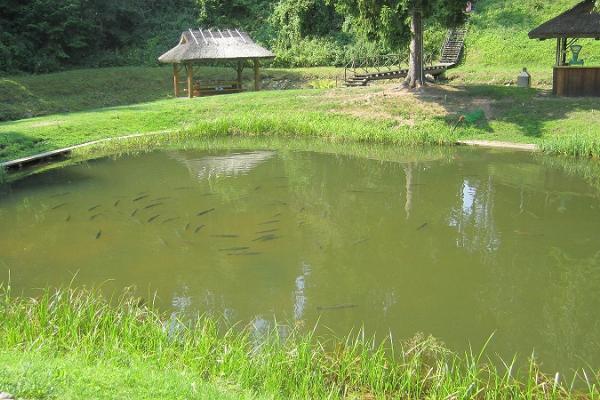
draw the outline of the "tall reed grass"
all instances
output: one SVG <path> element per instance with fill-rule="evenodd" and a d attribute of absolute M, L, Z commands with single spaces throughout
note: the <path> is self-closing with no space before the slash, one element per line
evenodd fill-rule
<path fill-rule="evenodd" d="M 126 360 L 136 357 L 165 369 L 191 371 L 207 381 L 224 380 L 248 390 L 281 398 L 352 398 L 505 399 L 524 398 L 531 399 L 600 398 L 598 375 L 582 369 L 573 380 L 566 382 L 559 376 L 545 375 L 532 359 L 526 371 L 518 372 L 514 361 L 501 364 L 490 362 L 484 351 L 459 355 L 450 351 L 434 338 L 418 335 L 410 341 L 398 343 L 391 336 L 381 344 L 359 332 L 341 339 L 319 338 L 313 333 L 290 332 L 284 339 L 276 330 L 259 338 L 243 325 L 225 329 L 214 318 L 202 317 L 193 322 L 180 321 L 173 317 L 168 318 L 150 305 L 145 304 L 127 292 L 117 298 L 106 299 L 96 290 L 70 288 L 44 291 L 37 297 L 14 296 L 9 287 L 0 287 L 0 350 L 18 350 L 23 353 L 42 352 L 56 356 L 76 354 L 89 360 L 110 359 Z"/>

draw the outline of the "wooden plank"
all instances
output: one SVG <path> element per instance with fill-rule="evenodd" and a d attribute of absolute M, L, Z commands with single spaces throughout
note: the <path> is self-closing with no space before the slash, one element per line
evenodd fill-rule
<path fill-rule="evenodd" d="M 572 67 L 555 67 L 553 74 L 553 94 L 557 96 L 580 97 L 584 96 L 591 97 L 600 97 L 600 67 L 582 67 L 574 66 Z"/>
<path fill-rule="evenodd" d="M 243 69 L 244 66 L 243 61 L 238 61 L 237 64 L 237 70 L 236 68 L 237 76 L 237 84 L 239 89 L 243 88 L 242 87 Z"/>
<path fill-rule="evenodd" d="M 260 70 L 260 64 L 258 59 L 254 59 L 254 73 L 255 87 L 255 91 L 260 91 L 261 89 Z"/>
<path fill-rule="evenodd" d="M 57 158 L 62 158 L 68 156 L 73 150 L 98 144 L 113 141 L 129 139 L 147 136 L 151 136 L 164 134 L 173 132 L 171 130 L 162 131 L 138 134 L 134 134 L 118 137 L 108 138 L 96 140 L 55 150 L 48 151 L 31 156 L 21 158 L 5 162 L 0 164 L 0 168 L 4 168 L 8 170 L 18 169 L 27 167 L 45 162 L 47 162 Z"/>
<path fill-rule="evenodd" d="M 193 68 L 191 63 L 186 64 L 187 76 L 187 84 L 188 96 L 189 98 L 193 98 L 194 94 L 193 93 Z"/>
<path fill-rule="evenodd" d="M 174 94 L 175 98 L 179 97 L 179 68 L 178 64 L 173 64 L 173 76 Z"/>

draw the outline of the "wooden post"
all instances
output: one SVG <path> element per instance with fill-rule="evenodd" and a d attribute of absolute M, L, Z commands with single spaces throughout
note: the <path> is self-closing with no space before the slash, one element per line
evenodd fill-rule
<path fill-rule="evenodd" d="M 556 57 L 555 64 L 556 66 L 560 66 L 560 62 L 561 58 L 560 56 L 561 48 L 561 38 L 557 38 L 556 51 Z"/>
<path fill-rule="evenodd" d="M 179 69 L 178 64 L 173 64 L 173 76 L 174 94 L 175 98 L 179 97 Z"/>
<path fill-rule="evenodd" d="M 187 81 L 188 97 L 191 98 L 193 97 L 193 68 L 191 63 L 187 63 L 189 64 L 186 64 L 187 74 Z"/>
<path fill-rule="evenodd" d="M 254 59 L 254 73 L 255 87 L 255 91 L 259 91 L 261 90 L 260 71 L 260 66 L 259 61 L 258 59 Z"/>
<path fill-rule="evenodd" d="M 567 58 L 567 39 L 565 36 L 562 40 L 562 48 L 561 61 L 561 65 L 566 65 L 567 63 L 566 56 Z"/>
<path fill-rule="evenodd" d="M 237 81 L 238 89 L 241 89 L 242 87 L 242 76 L 244 65 L 244 61 L 240 60 L 237 64 Z"/>

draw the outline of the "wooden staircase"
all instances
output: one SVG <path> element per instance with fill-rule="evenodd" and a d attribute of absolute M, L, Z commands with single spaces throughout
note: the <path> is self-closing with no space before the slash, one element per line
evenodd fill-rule
<path fill-rule="evenodd" d="M 440 64 L 446 64 L 454 66 L 458 64 L 464 48 L 464 43 L 466 32 L 466 28 L 463 27 L 455 29 L 449 31 L 440 52 Z"/>
<path fill-rule="evenodd" d="M 404 57 L 394 54 L 374 57 L 368 57 L 352 60 L 345 68 L 345 85 L 349 87 L 366 86 L 371 81 L 389 79 L 398 79 L 405 78 L 408 74 L 408 60 Z M 424 67 L 425 73 L 434 76 L 442 75 L 446 70 L 454 67 L 459 63 L 464 47 L 464 41 L 466 33 L 466 27 L 449 30 L 443 45 L 440 50 L 439 61 L 434 63 L 432 54 L 426 58 Z"/>

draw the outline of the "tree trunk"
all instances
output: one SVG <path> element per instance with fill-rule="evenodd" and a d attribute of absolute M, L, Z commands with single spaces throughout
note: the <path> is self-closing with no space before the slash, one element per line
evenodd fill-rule
<path fill-rule="evenodd" d="M 405 86 L 412 89 L 420 87 L 425 83 L 423 54 L 423 23 L 421 2 L 420 0 L 416 0 L 414 7 L 411 12 L 411 39 L 409 65 L 409 71 L 405 81 Z"/>

